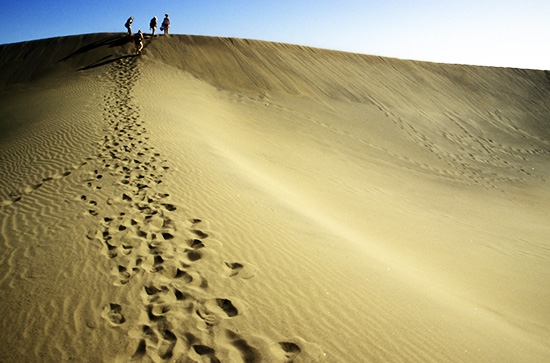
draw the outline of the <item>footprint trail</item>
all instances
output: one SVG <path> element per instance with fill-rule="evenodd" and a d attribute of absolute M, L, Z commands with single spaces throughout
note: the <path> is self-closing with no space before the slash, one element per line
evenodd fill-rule
<path fill-rule="evenodd" d="M 302 348 L 292 342 L 264 343 L 277 352 L 264 357 L 246 338 L 226 329 L 227 322 L 243 314 L 243 303 L 235 297 L 219 296 L 212 290 L 205 275 L 228 279 L 236 278 L 249 279 L 256 275 L 255 267 L 239 262 L 224 262 L 219 265 L 219 274 L 205 273 L 202 263 L 211 258 L 216 243 L 211 243 L 209 232 L 203 228 L 203 221 L 199 218 L 190 218 L 185 221 L 177 220 L 178 205 L 171 203 L 169 194 L 162 191 L 160 186 L 169 172 L 168 163 L 149 143 L 144 121 L 132 93 L 133 87 L 140 78 L 138 57 L 130 57 L 112 64 L 109 72 L 113 89 L 104 98 L 104 116 L 108 126 L 97 153 L 87 161 L 90 172 L 84 182 L 90 193 L 81 195 L 80 199 L 86 206 L 87 212 L 96 222 L 97 228 L 87 234 L 88 241 L 101 245 L 101 253 L 110 261 L 113 284 L 121 289 L 121 297 L 139 291 L 139 315 L 126 313 L 132 309 L 120 301 L 112 301 L 103 308 L 102 317 L 114 328 L 126 327 L 127 334 L 136 340 L 130 355 L 122 359 L 150 360 L 156 361 L 207 359 L 220 362 L 228 350 L 242 357 L 244 361 L 254 362 L 266 359 L 273 361 L 291 361 L 300 354 Z M 103 201 L 93 196 L 100 190 L 116 190 Z M 110 215 L 101 215 L 103 210 L 108 210 Z M 109 208 L 99 208 L 105 204 Z"/>

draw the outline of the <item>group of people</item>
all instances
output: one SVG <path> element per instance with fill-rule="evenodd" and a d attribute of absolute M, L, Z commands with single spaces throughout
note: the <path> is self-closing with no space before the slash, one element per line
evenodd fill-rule
<path fill-rule="evenodd" d="M 133 37 L 134 42 L 136 47 L 136 54 L 141 54 L 143 47 L 143 38 L 144 40 L 143 34 L 140 29 Z M 169 30 L 170 26 L 170 22 L 169 15 L 165 13 L 165 17 L 161 25 L 160 30 L 163 31 L 165 35 L 168 35 Z M 155 34 L 157 26 L 157 18 L 156 16 L 151 19 L 150 24 L 150 28 L 152 32 L 152 37 L 155 37 Z M 129 37 L 132 37 L 132 32 L 131 26 L 133 22 L 134 18 L 130 17 L 125 24 L 126 29 L 127 27 Z"/>

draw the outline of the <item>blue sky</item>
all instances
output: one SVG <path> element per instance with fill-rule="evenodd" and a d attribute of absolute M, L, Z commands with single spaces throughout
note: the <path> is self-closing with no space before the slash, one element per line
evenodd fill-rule
<path fill-rule="evenodd" d="M 0 44 L 68 35 L 99 32 L 123 32 L 126 19 L 134 15 L 134 30 L 148 31 L 149 20 L 155 15 L 161 20 L 169 12 L 172 23 L 171 33 L 246 38 L 282 42 L 374 55 L 439 62 L 541 69 L 550 70 L 550 0 L 370 0 L 182 0 L 149 1 L 89 0 L 0 0 Z"/>

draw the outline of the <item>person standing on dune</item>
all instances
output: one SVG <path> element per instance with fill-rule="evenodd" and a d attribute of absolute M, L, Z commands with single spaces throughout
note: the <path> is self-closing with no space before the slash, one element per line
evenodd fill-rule
<path fill-rule="evenodd" d="M 128 36 L 131 36 L 132 34 L 131 25 L 133 21 L 134 18 L 132 17 L 130 17 L 125 24 L 126 29 L 127 27 L 128 32 Z"/>
<path fill-rule="evenodd" d="M 150 22 L 150 28 L 152 31 L 152 37 L 156 36 L 155 35 L 157 24 L 157 18 L 156 16 L 152 18 Z"/>
<path fill-rule="evenodd" d="M 165 17 L 161 26 L 161 31 L 164 30 L 164 34 L 167 35 L 170 27 L 170 22 L 169 15 L 167 14 L 165 14 Z"/>

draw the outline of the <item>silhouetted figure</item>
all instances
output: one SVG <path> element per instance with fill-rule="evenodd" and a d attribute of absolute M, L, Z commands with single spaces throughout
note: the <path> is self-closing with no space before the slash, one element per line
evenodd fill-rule
<path fill-rule="evenodd" d="M 133 21 L 134 18 L 132 17 L 130 17 L 125 24 L 126 29 L 127 27 L 128 32 L 128 36 L 131 36 L 132 34 L 131 25 Z"/>
<path fill-rule="evenodd" d="M 156 30 L 157 26 L 157 18 L 156 16 L 152 18 L 150 22 L 150 28 L 152 31 L 152 37 L 156 36 L 155 35 Z"/>
<path fill-rule="evenodd" d="M 134 41 L 136 48 L 136 54 L 141 54 L 143 47 L 143 35 L 141 30 L 139 30 L 138 33 L 136 33 L 134 37 Z"/>
<path fill-rule="evenodd" d="M 161 26 L 161 31 L 163 30 L 165 35 L 168 35 L 169 30 L 170 26 L 170 22 L 169 15 L 167 14 L 165 14 L 165 17 Z"/>

